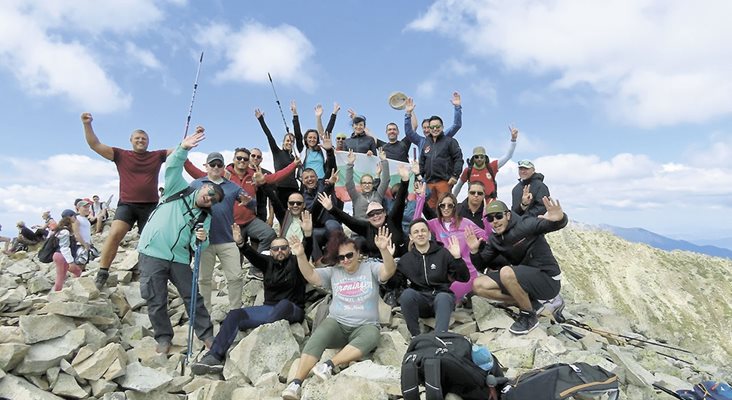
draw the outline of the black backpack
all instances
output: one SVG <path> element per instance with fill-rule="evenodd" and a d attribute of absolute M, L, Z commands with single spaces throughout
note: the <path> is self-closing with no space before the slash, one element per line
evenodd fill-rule
<path fill-rule="evenodd" d="M 59 251 L 60 247 L 59 244 L 59 240 L 55 233 L 47 238 L 38 252 L 37 255 L 38 260 L 43 263 L 49 263 L 53 261 L 53 256 L 55 252 Z"/>
<path fill-rule="evenodd" d="M 498 393 L 495 386 L 495 378 L 504 376 L 498 361 L 493 355 L 493 367 L 490 372 L 482 369 L 472 361 L 472 344 L 468 338 L 459 334 L 448 332 L 432 332 L 416 336 L 411 341 L 403 360 L 401 371 L 401 386 L 403 398 L 407 400 L 419 400 L 419 385 L 424 384 L 426 391 L 426 400 L 442 400 L 447 393 L 452 393 L 460 396 L 465 400 L 498 400 Z M 494 382 L 489 386 L 488 379 Z"/>
<path fill-rule="evenodd" d="M 580 398 L 595 398 L 601 395 L 607 395 L 602 399 L 617 400 L 619 395 L 618 379 L 616 375 L 598 366 L 594 366 L 581 362 L 571 364 L 554 364 L 527 372 L 518 376 L 503 387 L 501 400 L 552 400 Z"/>

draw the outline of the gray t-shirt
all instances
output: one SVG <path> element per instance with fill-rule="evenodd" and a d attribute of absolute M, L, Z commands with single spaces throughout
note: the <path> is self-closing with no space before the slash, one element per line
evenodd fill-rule
<path fill-rule="evenodd" d="M 367 324 L 378 325 L 379 317 L 378 309 L 379 289 L 379 273 L 383 264 L 373 260 L 366 260 L 360 264 L 359 269 L 352 274 L 347 273 L 343 267 L 330 267 L 314 269 L 319 274 L 324 289 L 331 290 L 333 297 L 329 310 L 329 317 L 333 318 L 340 324 L 352 327 L 356 327 Z"/>

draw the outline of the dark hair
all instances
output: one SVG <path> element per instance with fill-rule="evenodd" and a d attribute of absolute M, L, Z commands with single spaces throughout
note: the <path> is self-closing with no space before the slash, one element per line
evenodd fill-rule
<path fill-rule="evenodd" d="M 54 232 L 59 232 L 64 229 L 66 229 L 70 231 L 72 230 L 73 221 L 72 220 L 73 217 L 63 217 L 58 223 L 55 229 L 54 228 Z"/>
<path fill-rule="evenodd" d="M 396 127 L 397 131 L 399 131 L 399 128 L 397 124 L 393 122 L 391 122 L 387 124 L 386 127 L 388 130 L 388 127 L 392 125 Z"/>
<path fill-rule="evenodd" d="M 223 189 L 220 185 L 213 182 L 206 182 L 207 185 L 210 185 L 211 188 L 215 193 L 218 199 L 218 202 L 222 202 L 225 196 L 224 190 Z"/>
<path fill-rule="evenodd" d="M 425 118 L 427 119 L 423 119 L 421 123 L 422 126 L 426 121 L 429 125 L 430 119 L 431 118 Z"/>
<path fill-rule="evenodd" d="M 458 226 L 460 225 L 462 217 L 460 215 L 457 208 L 458 204 L 456 197 L 450 192 L 442 192 L 438 197 L 438 201 L 435 207 L 435 212 L 438 217 L 439 222 L 444 226 L 442 219 L 442 215 L 439 207 L 443 200 L 448 197 L 452 199 L 454 205 L 452 218 L 455 225 Z"/>
<path fill-rule="evenodd" d="M 442 119 L 438 116 L 434 115 L 429 118 L 429 120 L 430 122 L 434 120 L 438 120 L 442 126 L 443 124 L 444 126 Z"/>
<path fill-rule="evenodd" d="M 346 236 L 342 230 L 337 230 L 332 232 L 331 232 L 326 245 L 325 253 L 323 257 L 323 261 L 329 264 L 334 264 L 337 262 L 339 249 L 342 246 L 350 244 L 354 246 L 355 250 L 361 253 L 361 250 L 355 240 Z"/>
<path fill-rule="evenodd" d="M 241 147 L 237 147 L 234 151 L 234 155 L 235 154 L 239 152 L 243 152 L 249 155 L 251 154 L 250 150 L 246 149 L 248 148 Z"/>
<path fill-rule="evenodd" d="M 426 225 L 429 231 L 429 226 L 427 222 L 424 218 L 419 218 L 417 219 L 416 219 L 411 222 L 410 223 L 408 227 L 408 231 L 411 235 L 411 228 L 415 225 L 422 223 Z"/>
<path fill-rule="evenodd" d="M 303 136 L 303 138 L 305 141 L 306 148 L 307 146 L 307 141 L 306 141 L 308 134 L 312 132 L 316 134 L 316 145 L 311 149 L 319 151 L 320 149 L 320 135 L 318 131 L 314 129 L 309 129 L 307 130 L 306 130 Z"/>
<path fill-rule="evenodd" d="M 481 181 L 473 181 L 468 183 L 468 188 L 473 185 L 478 185 L 485 190 L 485 186 L 483 182 Z"/>
<path fill-rule="evenodd" d="M 305 172 L 311 172 L 315 174 L 315 176 L 319 178 L 317 175 L 317 173 L 313 168 L 309 168 L 309 167 L 302 170 L 301 176 L 304 175 Z"/>

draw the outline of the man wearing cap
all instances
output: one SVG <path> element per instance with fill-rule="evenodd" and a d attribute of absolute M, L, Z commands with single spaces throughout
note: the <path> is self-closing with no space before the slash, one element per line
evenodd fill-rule
<path fill-rule="evenodd" d="M 187 157 L 189 150 L 205 138 L 203 129 L 199 127 L 195 133 L 186 137 L 169 157 L 165 172 L 165 190 L 174 200 L 163 199 L 151 214 L 146 228 L 141 235 L 137 249 L 139 253 L 140 287 L 141 296 L 147 301 L 148 316 L 152 326 L 157 344 L 156 352 L 166 354 L 170 351 L 174 332 L 168 314 L 168 282 L 173 283 L 185 304 L 186 312 L 190 312 L 192 293 L 192 270 L 190 264 L 193 250 L 200 245 L 204 251 L 208 244 L 207 233 L 211 226 L 211 207 L 224 198 L 224 190 L 217 184 L 209 181 L 201 184 L 197 189 L 193 190 L 182 176 L 183 164 Z M 197 292 L 195 316 L 193 323 L 196 334 L 210 349 L 213 340 L 213 326 L 201 294 Z"/>
<path fill-rule="evenodd" d="M 352 150 L 355 152 L 370 155 L 376 155 L 376 143 L 373 137 L 367 134 L 365 125 L 366 121 L 365 116 L 352 114 L 352 120 L 353 132 L 350 138 L 345 140 L 345 150 Z"/>
<path fill-rule="evenodd" d="M 405 162 L 409 162 L 408 152 L 411 146 L 411 141 L 406 136 L 402 139 L 398 140 L 399 131 L 396 123 L 390 122 L 386 127 L 386 133 L 388 142 L 384 142 L 378 139 L 377 140 L 377 148 L 383 148 L 386 154 L 386 158 L 389 159 Z"/>
<path fill-rule="evenodd" d="M 568 222 L 568 218 L 557 201 L 544 196 L 541 200 L 548 212 L 540 217 L 512 215 L 506 204 L 498 200 L 491 202 L 486 208 L 486 219 L 495 233 L 485 242 L 480 241 L 472 231 L 466 233 L 466 241 L 471 251 L 471 260 L 476 267 L 490 265 L 497 256 L 504 256 L 509 264 L 476 278 L 473 284 L 473 291 L 480 296 L 518 306 L 520 310 L 518 319 L 508 330 L 514 334 L 519 335 L 528 333 L 538 325 L 537 314 L 545 308 L 552 308 L 556 320 L 560 314 L 565 304 L 559 295 L 561 284 L 561 270 L 544 236 L 545 233 L 556 231 L 566 226 Z"/>
<path fill-rule="evenodd" d="M 504 164 L 510 160 L 514 152 L 518 135 L 518 129 L 514 128 L 510 128 L 511 137 L 509 149 L 503 159 L 490 161 L 487 155 L 484 147 L 480 146 L 474 148 L 472 157 L 468 161 L 468 166 L 463 171 L 457 184 L 453 190 L 453 194 L 457 197 L 464 183 L 479 181 L 484 184 L 486 198 L 494 199 L 497 198 L 497 186 L 495 178 L 499 170 Z"/>
<path fill-rule="evenodd" d="M 412 98 L 406 99 L 405 113 L 405 135 L 418 149 L 418 153 L 422 152 L 426 139 L 431 135 L 430 118 L 422 120 L 422 129 L 423 137 L 416 133 L 417 122 L 417 118 L 414 112 L 415 106 L 414 102 Z M 448 137 L 453 137 L 461 127 L 462 108 L 461 105 L 461 97 L 458 92 L 454 92 L 451 102 L 454 107 L 454 121 L 452 126 L 448 129 L 444 130 L 444 135 Z"/>
<path fill-rule="evenodd" d="M 419 158 L 419 164 L 420 176 L 430 190 L 430 194 L 427 202 L 430 207 L 434 209 L 437 204 L 437 200 L 440 194 L 445 193 L 450 193 L 453 185 L 457 182 L 462 170 L 463 160 L 462 152 L 458 142 L 453 138 L 444 135 L 442 129 L 443 124 L 442 119 L 438 116 L 431 116 L 430 123 L 431 136 L 426 138 L 424 147 Z"/>
<path fill-rule="evenodd" d="M 546 209 L 541 199 L 550 195 L 547 185 L 543 182 L 544 178 L 543 174 L 535 172 L 534 164 L 528 160 L 521 160 L 518 164 L 519 181 L 514 187 L 512 191 L 512 210 L 514 214 L 519 215 L 539 216 L 545 213 Z"/>
<path fill-rule="evenodd" d="M 102 157 L 115 163 L 120 179 L 120 187 L 119 200 L 108 238 L 104 244 L 100 260 L 100 269 L 96 277 L 96 286 L 100 289 L 105 285 L 109 275 L 108 271 L 115 257 L 119 246 L 126 233 L 137 223 L 139 234 L 142 232 L 150 214 L 156 206 L 159 199 L 158 192 L 158 177 L 161 166 L 174 149 L 148 151 L 149 138 L 146 132 L 142 130 L 134 130 L 129 138 L 133 150 L 125 150 L 107 145 L 100 142 L 92 127 L 92 115 L 86 112 L 81 115 L 86 140 L 90 148 Z"/>

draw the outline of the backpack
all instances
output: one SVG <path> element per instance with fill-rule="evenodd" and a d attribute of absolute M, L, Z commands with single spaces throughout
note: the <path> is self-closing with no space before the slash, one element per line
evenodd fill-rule
<path fill-rule="evenodd" d="M 617 400 L 619 395 L 618 377 L 598 366 L 594 366 L 580 362 L 573 364 L 554 364 L 527 372 L 518 376 L 503 387 L 501 400 L 552 400 L 581 398 L 582 399 L 590 399 L 599 398 L 611 400 Z"/>
<path fill-rule="evenodd" d="M 677 397 L 690 400 L 732 400 L 732 388 L 728 383 L 713 381 L 704 381 L 693 386 L 693 390 L 679 390 L 675 392 Z M 661 388 L 668 393 L 668 389 L 664 390 L 666 388 Z M 673 394 L 674 392 L 669 393 Z"/>
<path fill-rule="evenodd" d="M 59 240 L 55 233 L 47 238 L 44 242 L 37 254 L 38 260 L 43 263 L 49 263 L 53 261 L 53 257 L 54 253 L 60 250 Z"/>
<path fill-rule="evenodd" d="M 431 332 L 416 336 L 411 341 L 404 357 L 401 369 L 401 387 L 403 398 L 407 400 L 416 400 L 420 398 L 419 391 L 419 385 L 424 383 L 427 400 L 442 400 L 447 393 L 452 393 L 458 395 L 465 400 L 498 400 L 498 394 L 494 382 L 490 387 L 487 382 L 488 378 L 503 377 L 498 360 L 492 355 L 493 362 L 491 371 L 485 371 L 472 360 L 472 344 L 468 338 L 459 334 L 448 332 Z"/>
<path fill-rule="evenodd" d="M 494 190 L 490 193 L 485 193 L 486 198 L 497 199 L 497 189 L 496 174 L 493 170 L 490 163 L 491 163 L 490 158 L 486 154 L 486 167 L 492 179 L 494 186 Z M 470 183 L 470 178 L 472 173 L 473 167 L 473 161 L 472 157 L 465 160 L 468 166 L 467 173 L 467 182 Z"/>

